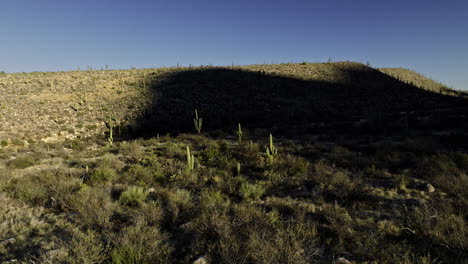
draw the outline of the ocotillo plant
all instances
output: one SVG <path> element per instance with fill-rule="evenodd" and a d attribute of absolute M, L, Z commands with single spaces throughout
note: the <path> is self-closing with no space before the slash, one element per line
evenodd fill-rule
<path fill-rule="evenodd" d="M 272 162 L 275 157 L 276 157 L 277 153 L 277 149 L 274 145 L 273 143 L 273 139 L 272 134 L 270 134 L 269 141 L 269 146 L 266 147 L 266 154 L 270 162 Z"/>
<path fill-rule="evenodd" d="M 238 129 L 237 134 L 239 143 L 243 142 L 242 141 L 242 137 L 243 133 L 242 132 L 242 128 L 240 123 L 238 123 Z"/>
<path fill-rule="evenodd" d="M 186 147 L 187 164 L 187 171 L 192 171 L 194 169 L 195 161 L 194 155 L 191 155 L 189 146 Z"/>
<path fill-rule="evenodd" d="M 202 118 L 199 118 L 197 109 L 195 109 L 195 113 L 194 124 L 195 128 L 198 133 L 201 133 L 202 125 Z"/>

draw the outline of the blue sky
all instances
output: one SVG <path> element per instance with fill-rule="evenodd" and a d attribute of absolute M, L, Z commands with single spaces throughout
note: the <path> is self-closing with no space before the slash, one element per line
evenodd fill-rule
<path fill-rule="evenodd" d="M 239 0 L 234 1 L 188 0 L 155 1 L 143 0 L 124 1 L 120 0 L 59 0 L 1 0 L 0 5 L 0 71 L 10 72 L 67 70 L 90 66 L 98 68 L 108 65 L 112 68 L 151 67 L 182 65 L 232 65 L 309 61 L 313 62 L 346 60 L 371 63 L 373 67 L 403 67 L 415 70 L 455 88 L 468 90 L 468 0 L 405 0 L 367 0 L 289 1 Z"/>

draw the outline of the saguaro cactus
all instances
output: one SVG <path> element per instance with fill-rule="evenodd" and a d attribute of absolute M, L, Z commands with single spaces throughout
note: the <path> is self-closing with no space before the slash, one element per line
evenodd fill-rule
<path fill-rule="evenodd" d="M 195 128 L 198 133 L 201 133 L 202 125 L 202 118 L 199 118 L 197 109 L 195 109 L 195 113 L 194 124 Z"/>
<path fill-rule="evenodd" d="M 109 134 L 108 141 L 111 146 L 113 143 L 113 129 L 112 118 L 110 118 L 109 121 Z"/>
<path fill-rule="evenodd" d="M 186 146 L 187 165 L 187 169 L 188 171 L 192 171 L 194 168 L 195 162 L 195 158 L 193 154 L 192 156 L 190 150 L 189 146 Z"/>
<path fill-rule="evenodd" d="M 243 136 L 241 124 L 239 122 L 238 124 L 238 129 L 237 134 L 239 143 L 243 142 L 242 141 L 242 136 Z"/>
<path fill-rule="evenodd" d="M 271 163 L 276 156 L 277 154 L 277 148 L 274 146 L 273 142 L 273 138 L 272 134 L 270 134 L 269 139 L 269 146 L 266 147 L 266 154 L 269 159 L 269 160 Z"/>

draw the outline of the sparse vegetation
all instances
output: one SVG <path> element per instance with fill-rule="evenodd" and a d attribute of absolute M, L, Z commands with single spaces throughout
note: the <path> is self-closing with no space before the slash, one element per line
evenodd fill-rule
<path fill-rule="evenodd" d="M 191 263 L 198 259 L 213 263 L 341 263 L 465 263 L 467 259 L 468 153 L 466 122 L 468 105 L 465 99 L 421 90 L 360 64 L 343 62 L 331 62 L 323 64 L 312 63 L 234 67 L 228 70 L 210 67 L 119 71 L 115 70 L 17 74 L 0 77 L 0 88 L 6 109 L 2 114 L 0 165 L 0 263 Z M 69 105 L 65 90 L 76 95 L 86 93 L 86 103 Z M 158 90 L 166 102 L 153 106 L 151 89 Z M 194 128 L 191 124 L 195 107 L 201 108 L 206 121 L 201 134 L 201 119 L 195 110 Z M 393 88 L 384 102 L 379 84 Z M 110 114 L 117 120 L 110 129 L 105 127 Z M 197 94 L 197 102 L 187 100 L 186 91 Z M 212 88 L 221 83 L 227 88 L 214 94 Z M 73 84 L 74 90 L 67 90 L 68 84 Z M 359 97 L 353 90 L 359 85 Z M 268 142 L 264 135 L 271 131 Z M 20 101 L 16 95 L 23 93 Z"/>

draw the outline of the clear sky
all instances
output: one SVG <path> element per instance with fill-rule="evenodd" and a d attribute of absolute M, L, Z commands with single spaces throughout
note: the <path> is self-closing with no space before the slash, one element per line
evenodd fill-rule
<path fill-rule="evenodd" d="M 455 88 L 468 90 L 468 0 L 313 0 L 185 0 L 92 0 L 0 0 L 0 71 L 10 72 L 67 70 L 88 67 L 99 68 L 109 64 L 109 68 L 152 67 L 183 65 L 234 65 L 308 61 L 312 62 L 347 60 L 369 63 L 375 67 L 399 67 L 410 68 Z"/>

